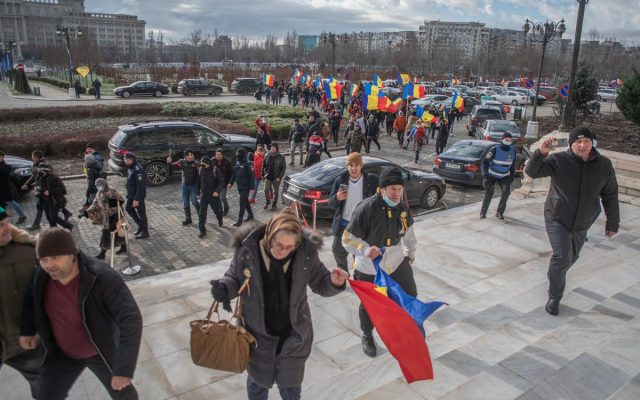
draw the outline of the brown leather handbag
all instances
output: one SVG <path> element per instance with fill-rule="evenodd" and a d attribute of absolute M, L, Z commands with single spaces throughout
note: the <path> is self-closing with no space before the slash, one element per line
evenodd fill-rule
<path fill-rule="evenodd" d="M 228 321 L 221 320 L 218 311 L 218 302 L 214 301 L 205 319 L 191 321 L 191 339 L 190 344 L 192 360 L 197 365 L 213 369 L 237 373 L 245 371 L 248 365 L 251 344 L 257 346 L 255 338 L 243 327 L 242 312 L 242 298 L 238 295 L 233 316 Z M 211 319 L 214 312 L 217 316 L 217 322 Z"/>

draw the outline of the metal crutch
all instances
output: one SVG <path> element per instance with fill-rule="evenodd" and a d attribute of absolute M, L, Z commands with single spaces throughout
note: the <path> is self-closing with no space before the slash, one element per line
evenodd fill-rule
<path fill-rule="evenodd" d="M 140 272 L 141 268 L 140 265 L 133 265 L 130 252 L 130 248 L 128 236 L 128 220 L 124 219 L 124 221 L 121 225 L 124 231 L 125 235 L 125 241 L 127 256 L 128 264 L 129 266 L 121 271 L 124 275 L 134 275 Z M 121 219 L 124 215 L 121 208 L 120 204 L 118 202 L 118 207 L 119 219 Z"/>

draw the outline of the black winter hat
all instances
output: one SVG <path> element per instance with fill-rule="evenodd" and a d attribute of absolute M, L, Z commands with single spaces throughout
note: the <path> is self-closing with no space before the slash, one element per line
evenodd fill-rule
<path fill-rule="evenodd" d="M 379 183 L 379 187 L 383 188 L 392 185 L 403 185 L 404 183 L 401 171 L 396 168 L 389 168 L 384 170 L 380 175 Z"/>
<path fill-rule="evenodd" d="M 240 148 L 236 150 L 236 153 L 237 157 L 240 161 L 244 161 L 246 158 L 246 151 L 244 148 Z"/>
<path fill-rule="evenodd" d="M 512 138 L 512 134 L 509 132 L 504 132 L 502 136 L 502 139 L 508 138 Z"/>
<path fill-rule="evenodd" d="M 200 159 L 200 163 L 203 163 L 208 165 L 212 165 L 211 159 L 209 157 L 205 156 L 204 156 Z"/>
<path fill-rule="evenodd" d="M 69 230 L 58 227 L 53 227 L 42 232 L 39 236 L 36 245 L 36 253 L 38 258 L 67 255 L 76 255 L 79 251 L 72 234 Z"/>
<path fill-rule="evenodd" d="M 572 144 L 572 143 L 581 138 L 588 138 L 592 140 L 590 141 L 596 140 L 596 138 L 595 134 L 591 132 L 588 128 L 584 127 L 575 127 L 571 132 L 569 136 L 569 148 Z"/>

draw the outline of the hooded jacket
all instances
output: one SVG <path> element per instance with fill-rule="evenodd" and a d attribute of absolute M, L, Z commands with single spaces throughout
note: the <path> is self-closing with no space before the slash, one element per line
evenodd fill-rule
<path fill-rule="evenodd" d="M 259 247 L 265 232 L 265 226 L 246 225 L 236 231 L 232 244 L 236 249 L 230 266 L 221 281 L 225 284 L 230 298 L 234 298 L 245 279 L 245 274 L 250 274 L 249 287 L 242 293 L 243 315 L 247 330 L 257 339 L 257 346 L 252 347 L 250 352 L 248 373 L 260 386 L 271 387 L 275 382 L 280 387 L 300 387 L 303 379 L 305 362 L 311 351 L 313 340 L 313 330 L 307 296 L 307 287 L 311 288 L 313 292 L 326 297 L 335 295 L 344 290 L 346 286 L 336 287 L 331 283 L 330 273 L 318 257 L 318 251 L 322 244 L 320 236 L 305 233 L 291 261 L 292 277 L 290 292 L 290 320 L 292 331 L 289 337 L 285 340 L 280 353 L 276 357 L 276 348 L 280 339 L 266 332 L 263 285 L 260 270 L 260 262 L 258 257 L 262 257 Z"/>
<path fill-rule="evenodd" d="M 225 187 L 225 181 L 223 176 L 219 168 L 213 165 L 208 165 L 210 166 L 206 168 L 202 167 L 199 169 L 198 186 L 198 191 L 203 198 L 208 198 L 212 197 L 214 192 L 220 193 Z"/>
<path fill-rule="evenodd" d="M 586 162 L 576 156 L 569 150 L 555 153 L 544 156 L 537 149 L 525 168 L 525 173 L 532 178 L 551 177 L 551 183 L 544 209 L 545 219 L 558 221 L 570 231 L 579 231 L 589 229 L 601 212 L 600 201 L 604 207 L 606 216 L 606 229 L 612 232 L 617 232 L 619 228 L 620 215 L 618 197 L 618 187 L 615 171 L 610 160 L 600 154 L 594 148 Z"/>
<path fill-rule="evenodd" d="M 12 241 L 5 246 L 0 247 L 0 358 L 2 362 L 24 351 L 19 345 L 20 327 L 20 318 L 22 313 L 24 297 L 27 287 L 33 276 L 36 256 L 35 249 L 36 239 L 24 231 L 11 226 Z"/>
<path fill-rule="evenodd" d="M 252 163 L 247 159 L 245 151 L 238 153 L 238 159 L 234 168 L 232 176 L 229 183 L 230 185 L 237 184 L 237 188 L 239 192 L 248 192 L 254 188 L 255 184 L 255 176 Z"/>

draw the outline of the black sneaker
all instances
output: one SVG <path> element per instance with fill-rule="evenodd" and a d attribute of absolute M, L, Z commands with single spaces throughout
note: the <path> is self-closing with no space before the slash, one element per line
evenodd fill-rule
<path fill-rule="evenodd" d="M 237 222 L 233 224 L 232 225 L 232 226 L 237 227 L 241 226 L 242 222 L 242 221 L 238 222 Z"/>
<path fill-rule="evenodd" d="M 123 245 L 114 253 L 118 255 L 128 252 L 127 251 L 126 245 Z"/>
<path fill-rule="evenodd" d="M 25 229 L 29 230 L 27 231 L 33 231 L 42 229 L 40 228 L 42 227 L 38 224 L 33 224 Z"/>
<path fill-rule="evenodd" d="M 223 225 L 223 220 L 221 219 L 222 220 L 218 220 L 218 227 L 222 227 Z"/>
<path fill-rule="evenodd" d="M 501 220 L 504 220 L 504 215 L 501 213 L 497 212 L 496 215 L 497 218 Z"/>
<path fill-rule="evenodd" d="M 187 219 L 183 221 L 182 224 L 184 226 L 186 226 L 192 224 L 192 220 L 191 219 Z"/>
<path fill-rule="evenodd" d="M 254 219 L 254 216 L 252 215 L 250 216 L 248 216 L 245 220 L 244 218 L 244 222 L 248 222 Z"/>
<path fill-rule="evenodd" d="M 143 231 L 138 235 L 137 234 L 136 239 L 145 239 L 150 237 L 150 236 L 147 230 Z"/>
<path fill-rule="evenodd" d="M 376 357 L 377 353 L 376 345 L 373 336 L 363 335 L 362 338 L 362 342 L 363 350 L 366 355 L 370 357 Z"/>
<path fill-rule="evenodd" d="M 486 214 L 480 214 L 480 219 L 483 220 L 481 219 L 486 219 Z"/>
<path fill-rule="evenodd" d="M 198 237 L 202 239 L 203 238 L 206 236 L 206 232 L 202 231 L 201 231 L 198 236 Z"/>
<path fill-rule="evenodd" d="M 140 235 L 143 231 L 143 229 L 142 228 L 138 228 L 134 233 L 134 236 L 136 236 Z"/>
<path fill-rule="evenodd" d="M 552 299 L 550 298 L 547 303 L 545 307 L 546 312 L 553 316 L 557 316 L 559 313 L 559 306 L 560 300 L 558 299 Z"/>
<path fill-rule="evenodd" d="M 24 216 L 20 217 L 19 218 L 17 221 L 18 224 L 24 223 L 27 219 L 27 217 L 23 215 Z"/>
<path fill-rule="evenodd" d="M 67 221 L 72 215 L 72 213 L 65 208 L 64 209 L 63 207 L 62 212 L 64 216 L 64 221 Z"/>

